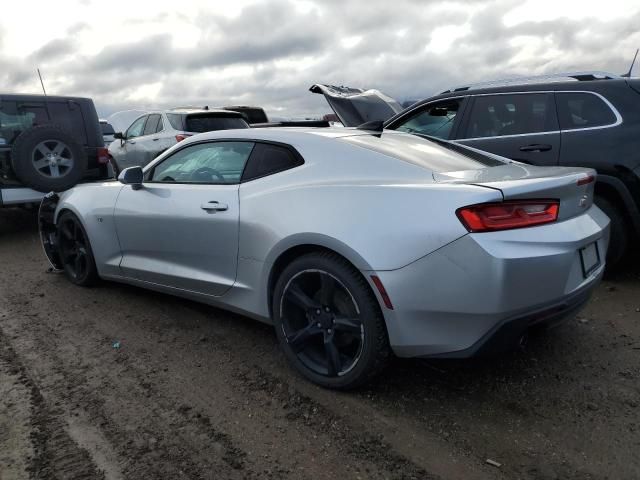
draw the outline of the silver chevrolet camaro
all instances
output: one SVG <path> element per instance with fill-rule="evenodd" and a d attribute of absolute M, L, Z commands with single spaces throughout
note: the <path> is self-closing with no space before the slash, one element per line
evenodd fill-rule
<path fill-rule="evenodd" d="M 273 324 L 287 359 L 305 377 L 326 387 L 347 389 L 361 384 L 381 369 L 392 352 L 401 357 L 467 357 L 513 346 L 534 326 L 556 324 L 582 307 L 603 273 L 610 220 L 592 203 L 595 171 L 580 168 L 534 167 L 436 139 L 396 132 L 355 129 L 273 129 L 233 130 L 200 134 L 177 144 L 147 166 L 126 168 L 117 181 L 80 185 L 61 194 L 49 194 L 42 203 L 39 220 L 42 242 L 50 262 L 77 285 L 91 285 L 101 278 L 141 286 L 232 310 Z"/>

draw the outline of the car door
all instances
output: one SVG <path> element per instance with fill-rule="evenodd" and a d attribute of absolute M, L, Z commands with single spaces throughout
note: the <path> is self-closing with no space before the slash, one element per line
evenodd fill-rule
<path fill-rule="evenodd" d="M 409 133 L 413 133 L 433 136 L 447 140 L 454 136 L 460 122 L 461 114 L 464 110 L 467 100 L 465 97 L 459 97 L 427 103 L 407 112 L 405 115 L 392 121 L 386 128 L 392 129 Z"/>
<path fill-rule="evenodd" d="M 146 171 L 142 187 L 137 189 L 129 185 L 123 188 L 115 207 L 115 222 L 122 253 L 120 268 L 123 276 L 155 284 L 213 296 L 223 295 L 235 282 L 237 265 L 239 220 L 239 184 L 243 170 L 254 144 L 247 141 L 214 141 L 187 145 Z"/>
<path fill-rule="evenodd" d="M 139 138 L 143 133 L 145 125 L 148 115 L 143 115 L 134 121 L 127 130 L 124 135 L 125 138 L 118 144 L 110 146 L 109 151 L 116 161 L 120 170 L 137 165 L 137 142 Z"/>
<path fill-rule="evenodd" d="M 547 166 L 558 165 L 560 146 L 560 136 L 554 96 L 551 92 L 527 92 L 527 93 L 485 94 L 473 97 L 455 141 L 459 143 L 530 164 Z"/>
<path fill-rule="evenodd" d="M 135 153 L 134 153 L 136 165 L 141 166 L 145 166 L 153 160 L 162 149 L 160 141 L 160 137 L 157 133 L 158 126 L 161 121 L 161 114 L 150 114 L 147 119 L 142 135 L 136 139 Z"/>

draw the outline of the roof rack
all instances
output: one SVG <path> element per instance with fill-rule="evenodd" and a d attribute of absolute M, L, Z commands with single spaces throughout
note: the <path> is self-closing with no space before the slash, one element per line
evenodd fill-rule
<path fill-rule="evenodd" d="M 553 74 L 525 77 L 517 77 L 510 79 L 506 79 L 484 82 L 457 87 L 443 91 L 441 94 L 450 93 L 475 89 L 514 85 L 521 85 L 552 82 L 575 81 L 585 81 L 604 80 L 619 79 L 621 75 L 600 71 L 585 71 L 581 72 L 574 72 Z"/>

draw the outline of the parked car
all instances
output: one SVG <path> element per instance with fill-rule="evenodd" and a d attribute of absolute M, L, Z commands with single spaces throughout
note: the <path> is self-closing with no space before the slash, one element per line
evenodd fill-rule
<path fill-rule="evenodd" d="M 618 263 L 628 250 L 637 250 L 637 238 L 640 233 L 640 80 L 599 72 L 583 72 L 513 80 L 458 87 L 421 101 L 404 110 L 378 92 L 314 84 L 312 91 L 324 94 L 340 119 L 350 126 L 373 120 L 383 120 L 385 128 L 441 138 L 487 151 L 529 164 L 543 166 L 580 166 L 594 168 L 598 173 L 595 202 L 611 218 L 612 234 L 608 260 L 610 264 Z"/>
<path fill-rule="evenodd" d="M 82 185 L 60 195 L 50 194 L 41 204 L 40 227 L 45 252 L 55 268 L 62 269 L 73 284 L 87 286 L 102 278 L 145 287 L 233 310 L 273 324 L 287 358 L 305 377 L 327 388 L 349 388 L 364 383 L 383 367 L 391 351 L 401 357 L 466 357 L 513 346 L 534 326 L 553 324 L 575 313 L 586 301 L 603 273 L 610 220 L 592 203 L 595 173 L 592 169 L 529 166 L 450 143 L 398 132 L 349 129 L 302 129 L 272 128 L 210 132 L 182 141 L 146 166 L 123 170 L 118 182 Z"/>
<path fill-rule="evenodd" d="M 9 205 L 39 202 L 43 192 L 65 190 L 84 180 L 109 178 L 108 157 L 104 144 L 95 107 L 92 100 L 88 98 L 13 94 L 0 94 L 0 205 Z"/>
<path fill-rule="evenodd" d="M 108 148 L 109 146 L 115 139 L 114 135 L 116 133 L 112 125 L 106 120 L 100 119 L 100 125 L 104 143 L 105 147 Z"/>
<path fill-rule="evenodd" d="M 124 133 L 116 132 L 114 141 L 109 147 L 109 154 L 115 161 L 118 170 L 133 166 L 143 166 L 177 143 L 194 134 L 216 130 L 239 129 L 250 128 L 241 113 L 231 111 L 215 109 L 180 109 L 149 112 L 137 117 Z"/>

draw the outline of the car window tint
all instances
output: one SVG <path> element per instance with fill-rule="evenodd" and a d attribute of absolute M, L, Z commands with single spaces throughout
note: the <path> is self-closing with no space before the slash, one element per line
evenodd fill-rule
<path fill-rule="evenodd" d="M 555 108 L 552 94 L 544 93 L 534 94 L 480 95 L 475 97 L 464 138 L 477 138 L 536 133 L 557 130 Z"/>
<path fill-rule="evenodd" d="M 112 125 L 108 123 L 102 123 L 101 121 L 100 125 L 101 127 L 101 131 L 103 135 L 114 135 L 115 131 Z"/>
<path fill-rule="evenodd" d="M 58 102 L 54 101 L 49 101 L 48 107 L 52 123 L 60 126 L 69 133 L 77 138 L 80 144 L 87 144 L 87 136 L 84 119 L 80 105 L 71 101 Z"/>
<path fill-rule="evenodd" d="M 155 133 L 156 131 L 157 126 L 160 119 L 161 118 L 159 114 L 151 114 L 150 116 L 149 114 L 143 133 L 143 135 L 149 135 Z"/>
<path fill-rule="evenodd" d="M 598 96 L 589 93 L 557 92 L 556 97 L 560 122 L 560 127 L 564 130 L 586 128 L 610 125 L 616 122 L 616 116 L 609 106 Z"/>
<path fill-rule="evenodd" d="M 257 143 L 253 151 L 243 175 L 242 180 L 247 181 L 265 176 L 299 166 L 303 163 L 302 159 L 294 154 L 291 150 L 285 147 L 271 144 L 267 144 Z"/>
<path fill-rule="evenodd" d="M 448 139 L 461 104 L 461 100 L 452 100 L 444 102 L 439 102 L 420 109 L 400 125 L 396 127 L 396 130 L 412 133 L 434 136 L 439 138 Z"/>
<path fill-rule="evenodd" d="M 233 129 L 248 128 L 248 125 L 242 117 L 238 116 L 229 116 L 217 114 L 200 114 L 196 115 L 187 115 L 185 122 L 185 131 L 189 132 L 200 133 L 211 131 Z"/>
<path fill-rule="evenodd" d="M 174 114 L 168 113 L 167 116 L 172 128 L 176 130 L 183 131 L 184 129 L 183 120 L 183 116 L 179 114 Z"/>
<path fill-rule="evenodd" d="M 136 120 L 128 129 L 126 133 L 126 138 L 134 138 L 142 135 L 142 134 L 147 116 L 143 116 Z"/>
<path fill-rule="evenodd" d="M 232 184 L 239 183 L 246 163 L 254 146 L 252 142 L 225 142 L 202 143 L 189 146 L 178 151 L 166 159 L 153 169 L 150 180 L 154 182 L 212 184 Z"/>
<path fill-rule="evenodd" d="M 3 101 L 0 105 L 0 144 L 12 144 L 20 133 L 36 124 L 36 113 L 23 109 L 18 109 L 17 103 L 13 101 Z"/>
<path fill-rule="evenodd" d="M 157 133 L 163 131 L 164 127 L 163 120 L 161 116 L 159 116 L 159 120 L 155 131 Z"/>

